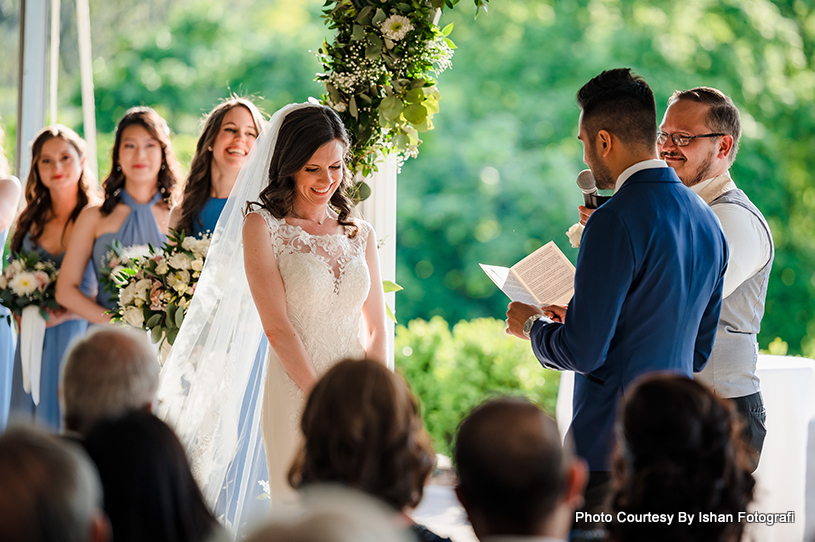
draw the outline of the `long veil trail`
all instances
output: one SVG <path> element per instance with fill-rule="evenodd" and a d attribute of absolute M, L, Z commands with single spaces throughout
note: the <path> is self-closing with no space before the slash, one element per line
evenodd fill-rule
<path fill-rule="evenodd" d="M 246 202 L 255 201 L 268 182 L 268 172 L 281 124 L 289 112 L 312 104 L 288 104 L 274 114 L 260 135 L 241 170 L 215 229 L 208 255 L 188 311 L 169 356 L 161 371 L 158 399 L 158 415 L 172 426 L 185 446 L 196 478 L 207 502 L 222 522 L 235 536 L 255 515 L 269 510 L 269 500 L 262 500 L 264 490 L 260 483 L 268 480 L 261 436 L 261 404 L 266 371 L 263 331 L 244 273 L 241 234 Z"/>

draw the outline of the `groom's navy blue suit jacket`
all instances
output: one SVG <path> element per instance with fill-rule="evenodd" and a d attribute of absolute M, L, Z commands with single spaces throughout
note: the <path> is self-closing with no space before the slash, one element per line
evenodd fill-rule
<path fill-rule="evenodd" d="M 727 261 L 727 244 L 718 219 L 700 197 L 684 186 L 670 167 L 640 170 L 627 179 L 611 200 L 595 211 L 586 224 L 577 263 L 573 295 L 564 324 L 535 322 L 530 335 L 534 352 L 544 366 L 576 371 L 572 423 L 569 431 L 574 439 L 577 453 L 586 459 L 591 471 L 607 471 L 613 442 L 613 428 L 619 398 L 634 379 L 650 371 L 673 371 L 689 376 L 703 368 L 711 352 L 720 312 L 723 278 Z"/>

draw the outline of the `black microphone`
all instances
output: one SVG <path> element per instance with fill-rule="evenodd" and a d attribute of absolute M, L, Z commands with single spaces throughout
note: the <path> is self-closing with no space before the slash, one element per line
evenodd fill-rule
<path fill-rule="evenodd" d="M 585 170 L 581 171 L 577 178 L 576 183 L 583 193 L 584 201 L 584 206 L 590 209 L 595 209 L 599 207 L 611 197 L 599 195 L 596 185 L 596 181 L 594 176 L 590 169 Z"/>

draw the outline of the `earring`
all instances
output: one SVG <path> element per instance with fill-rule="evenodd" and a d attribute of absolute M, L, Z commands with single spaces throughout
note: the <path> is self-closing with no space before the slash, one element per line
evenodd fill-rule
<path fill-rule="evenodd" d="M 121 172 L 121 166 L 117 165 L 116 167 L 116 171 L 119 172 Z"/>
<path fill-rule="evenodd" d="M 161 168 L 161 170 L 165 170 L 165 164 L 162 163 Z"/>
<path fill-rule="evenodd" d="M 212 146 L 208 146 L 207 150 L 210 152 L 212 152 Z"/>

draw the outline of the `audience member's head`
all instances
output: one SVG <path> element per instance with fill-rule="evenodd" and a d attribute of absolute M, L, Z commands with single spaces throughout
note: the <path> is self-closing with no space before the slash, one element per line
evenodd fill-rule
<path fill-rule="evenodd" d="M 737 518 L 752 499 L 755 485 L 747 458 L 739 437 L 740 429 L 732 404 L 715 396 L 706 386 L 680 375 L 657 374 L 644 377 L 630 389 L 620 407 L 617 424 L 617 446 L 612 463 L 612 486 L 611 505 L 614 518 L 620 512 L 627 514 L 685 512 L 697 519 L 698 513 L 731 514 Z M 637 540 L 734 542 L 740 539 L 745 525 L 737 522 L 715 522 L 671 523 L 623 522 L 613 521 L 607 526 L 615 541 Z"/>
<path fill-rule="evenodd" d="M 288 478 L 294 487 L 317 483 L 340 483 L 382 499 L 397 510 L 415 507 L 421 499 L 424 485 L 433 468 L 435 459 L 428 435 L 423 427 L 416 402 L 404 380 L 382 364 L 371 360 L 349 361 L 336 364 L 320 380 L 312 390 L 303 415 L 301 425 L 305 439 L 303 447 L 293 465 Z"/>
<path fill-rule="evenodd" d="M 304 512 L 300 514 L 293 514 L 288 510 L 273 517 L 262 527 L 249 537 L 248 542 L 408 542 L 412 540 L 393 520 L 392 512 L 385 509 L 383 504 L 364 494 L 339 486 L 312 486 L 304 496 L 303 503 Z"/>
<path fill-rule="evenodd" d="M 205 540 L 212 535 L 217 523 L 204 502 L 202 495 L 191 473 L 183 446 L 168 425 L 151 413 L 141 410 L 133 410 L 120 417 L 104 420 L 97 424 L 84 441 L 85 447 L 98 468 L 104 491 L 104 507 L 112 525 L 114 541 L 119 542 L 195 542 Z"/>
<path fill-rule="evenodd" d="M 110 539 L 109 526 L 102 510 L 102 491 L 98 475 L 88 457 L 76 444 L 44 433 L 32 427 L 19 426 L 10 428 L 0 438 L 0 538 L 5 542 L 68 542 L 105 541 Z"/>
<path fill-rule="evenodd" d="M 91 330 L 70 348 L 62 371 L 60 393 L 66 430 L 87 434 L 96 423 L 103 419 L 121 414 L 132 409 L 150 410 L 154 404 L 158 385 L 159 366 L 156 354 L 145 333 L 137 329 L 105 327 Z"/>
<path fill-rule="evenodd" d="M 506 535 L 513 536 L 546 536 L 565 539 L 574 518 L 574 511 L 582 505 L 588 469 L 583 461 L 575 457 L 569 444 L 563 445 L 555 422 L 537 406 L 527 400 L 518 398 L 498 398 L 486 402 L 473 410 L 461 424 L 455 443 L 454 459 L 459 480 L 457 494 L 468 515 L 477 537 Z"/>

